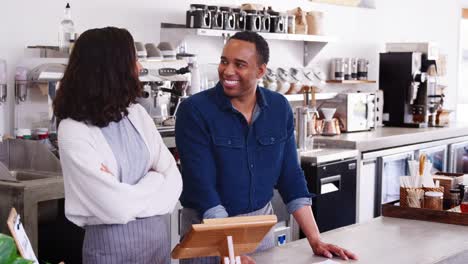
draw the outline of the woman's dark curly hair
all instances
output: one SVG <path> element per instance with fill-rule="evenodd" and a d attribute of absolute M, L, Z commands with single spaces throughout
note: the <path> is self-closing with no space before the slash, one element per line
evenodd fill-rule
<path fill-rule="evenodd" d="M 61 81 L 53 104 L 56 117 L 60 120 L 69 118 L 103 128 L 113 121 L 119 121 L 128 114 L 127 108 L 131 103 L 135 103 L 137 97 L 141 96 L 142 89 L 138 77 L 138 70 L 136 64 L 136 53 L 133 38 L 127 30 L 113 27 L 88 30 L 79 36 L 76 42 L 69 60 L 67 68 Z"/>

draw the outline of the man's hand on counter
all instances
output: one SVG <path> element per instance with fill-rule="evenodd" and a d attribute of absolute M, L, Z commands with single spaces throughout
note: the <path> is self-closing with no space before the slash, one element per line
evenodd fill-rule
<path fill-rule="evenodd" d="M 321 240 L 319 231 L 317 226 L 310 206 L 303 206 L 303 207 L 293 212 L 293 215 L 299 225 L 306 236 L 308 241 L 315 255 L 323 256 L 332 259 L 333 255 L 338 256 L 345 260 L 351 259 L 356 260 L 359 258 L 353 253 L 336 245 L 325 243 Z"/>
<path fill-rule="evenodd" d="M 320 240 L 316 240 L 310 244 L 315 255 L 323 256 L 328 258 L 332 258 L 334 256 L 333 255 L 341 257 L 342 259 L 346 260 L 350 259 L 357 260 L 357 256 L 353 253 L 347 250 L 336 245 L 325 243 Z"/>

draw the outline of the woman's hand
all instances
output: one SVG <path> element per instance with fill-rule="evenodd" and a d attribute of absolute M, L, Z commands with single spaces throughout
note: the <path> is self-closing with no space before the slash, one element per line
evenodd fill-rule
<path fill-rule="evenodd" d="M 328 258 L 332 258 L 334 256 L 332 255 L 338 256 L 345 260 L 351 259 L 354 260 L 358 260 L 357 256 L 353 253 L 347 250 L 336 245 L 325 243 L 320 240 L 318 240 L 315 242 L 310 244 L 315 255 L 318 255 L 323 256 Z"/>

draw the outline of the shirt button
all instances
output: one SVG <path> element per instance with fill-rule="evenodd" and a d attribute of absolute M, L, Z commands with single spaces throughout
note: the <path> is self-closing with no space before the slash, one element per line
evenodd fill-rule
<path fill-rule="evenodd" d="M 228 140 L 227 144 L 228 142 L 229 146 L 231 144 L 231 140 Z"/>
<path fill-rule="evenodd" d="M 250 164 L 250 167 L 253 168 L 255 166 L 252 164 Z"/>
<path fill-rule="evenodd" d="M 275 140 L 275 138 L 273 137 L 271 137 L 271 142 L 274 142 Z"/>

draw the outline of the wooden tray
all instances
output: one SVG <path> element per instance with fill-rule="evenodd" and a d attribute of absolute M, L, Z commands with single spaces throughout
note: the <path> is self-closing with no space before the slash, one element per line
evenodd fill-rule
<path fill-rule="evenodd" d="M 419 208 L 401 207 L 393 204 L 397 202 L 397 201 L 389 203 L 382 205 L 382 215 L 388 217 L 392 217 L 409 219 L 436 222 L 450 224 L 463 225 L 468 226 L 468 214 L 461 213 L 452 211 L 442 211 Z"/>

